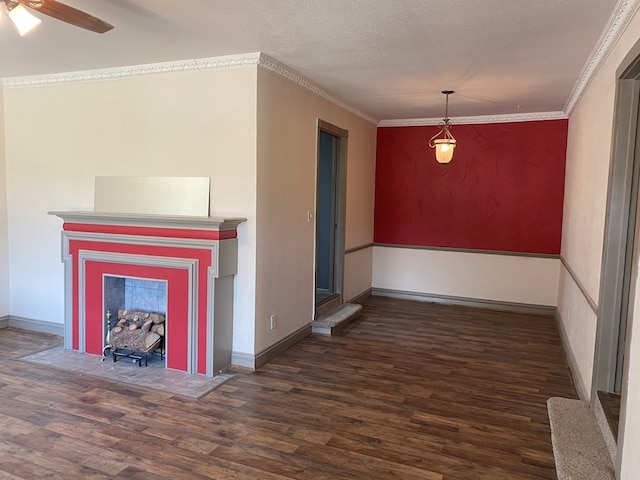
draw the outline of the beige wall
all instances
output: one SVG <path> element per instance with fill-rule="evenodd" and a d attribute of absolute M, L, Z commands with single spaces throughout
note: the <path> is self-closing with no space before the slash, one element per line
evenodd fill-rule
<path fill-rule="evenodd" d="M 371 243 L 373 236 L 373 202 L 376 126 L 352 114 L 306 89 L 268 71 L 259 69 L 258 74 L 257 245 L 256 340 L 255 351 L 259 353 L 274 343 L 308 324 L 312 320 L 314 291 L 314 256 L 315 220 L 307 220 L 307 212 L 315 212 L 315 185 L 318 118 L 349 131 L 347 163 L 346 248 Z M 371 277 L 365 273 L 372 267 L 366 255 L 350 254 L 345 264 L 345 297 L 357 295 L 371 287 Z M 277 317 L 276 328 L 271 331 L 270 318 L 274 313 Z"/>
<path fill-rule="evenodd" d="M 349 301 L 369 290 L 372 286 L 374 213 L 375 177 L 375 167 L 377 128 L 367 122 L 360 119 L 354 119 L 349 128 L 347 174 L 345 250 L 371 245 L 369 247 L 345 254 L 345 280 L 343 294 L 345 301 Z M 322 118 L 332 123 L 328 118 Z"/>
<path fill-rule="evenodd" d="M 590 396 L 594 360 L 594 349 L 596 336 L 595 325 L 597 321 L 596 314 L 591 308 L 572 278 L 563 265 L 560 265 L 560 281 L 558 295 L 558 308 L 559 316 L 563 320 L 561 324 L 563 337 L 569 341 L 569 347 L 565 353 L 572 368 L 574 384 L 580 397 L 587 400 Z M 583 326 L 590 325 L 589 329 Z"/>
<path fill-rule="evenodd" d="M 6 192 L 5 140 L 4 127 L 4 91 L 0 88 L 0 320 L 9 314 L 9 272 L 8 249 L 7 216 L 6 201 L 7 197 Z"/>
<path fill-rule="evenodd" d="M 106 81 L 5 89 L 6 161 L 11 299 L 11 316 L 63 323 L 63 267 L 61 263 L 60 219 L 46 214 L 51 210 L 92 210 L 94 178 L 102 175 L 181 176 L 206 176 L 211 178 L 211 215 L 243 216 L 249 219 L 239 230 L 239 272 L 236 278 L 236 300 L 234 306 L 234 351 L 253 353 L 254 319 L 256 205 L 256 67 L 144 77 Z"/>
<path fill-rule="evenodd" d="M 631 22 L 588 86 L 570 117 L 568 146 L 562 255 L 576 275 L 578 281 L 583 287 L 583 293 L 577 283 L 564 271 L 559 303 L 562 328 L 567 333 L 569 344 L 569 356 L 574 358 L 577 365 L 577 372 L 588 393 L 591 388 L 591 379 L 595 350 L 596 317 L 586 306 L 585 294 L 598 303 L 598 297 L 605 217 L 607 182 L 610 159 L 616 77 L 616 70 L 623 59 L 640 38 L 640 14 L 636 12 Z M 623 394 L 630 407 L 623 428 L 620 479 L 635 479 L 640 471 L 640 418 L 636 407 L 640 402 L 640 330 L 637 323 L 639 314 L 635 313 L 632 318 L 633 332 L 628 340 L 631 354 L 627 357 L 628 383 L 623 386 Z M 633 311 L 640 312 L 637 303 Z"/>
<path fill-rule="evenodd" d="M 585 295 L 597 304 L 598 302 L 608 178 L 615 89 L 615 64 L 613 54 L 592 81 L 570 117 L 567 149 L 562 248 L 561 254 L 576 276 L 585 292 L 582 292 L 563 266 L 562 295 L 559 299 L 559 314 L 562 319 L 564 329 L 567 333 L 568 349 L 567 355 L 575 360 L 579 370 L 576 383 L 585 387 L 584 394 L 590 395 L 597 322 L 596 314 L 591 311 Z"/>

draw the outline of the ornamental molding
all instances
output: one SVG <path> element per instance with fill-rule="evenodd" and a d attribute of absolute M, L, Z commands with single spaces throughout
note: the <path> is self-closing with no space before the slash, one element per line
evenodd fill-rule
<path fill-rule="evenodd" d="M 258 64 L 260 53 L 249 53 L 244 54 L 166 62 L 82 71 L 68 72 L 55 74 L 37 75 L 18 77 L 10 77 L 2 79 L 2 88 L 30 87 L 48 85 L 56 85 L 68 83 L 78 83 L 113 80 L 158 75 L 189 72 L 199 72 L 241 67 L 254 66 Z"/>
<path fill-rule="evenodd" d="M 533 113 L 514 114 L 454 117 L 450 118 L 452 125 L 459 124 L 479 124 L 502 123 L 523 122 L 547 120 L 551 120 L 568 119 L 567 115 L 563 112 L 537 112 Z M 442 118 L 417 118 L 413 119 L 382 120 L 378 124 L 379 127 L 426 126 L 436 126 L 442 124 Z"/>
<path fill-rule="evenodd" d="M 324 90 L 305 77 L 265 54 L 260 54 L 258 65 L 265 70 L 272 72 L 294 83 L 305 88 L 357 116 L 375 125 L 378 124 L 378 121 L 349 105 L 345 102 Z"/>
<path fill-rule="evenodd" d="M 438 125 L 443 120 L 430 118 L 386 120 L 378 121 L 324 90 L 305 77 L 265 54 L 258 52 L 251 53 L 120 67 L 40 75 L 1 78 L 0 83 L 1 88 L 13 88 L 90 82 L 189 72 L 202 72 L 222 69 L 258 66 L 307 89 L 355 115 L 380 127 Z M 516 122 L 568 118 L 590 82 L 613 48 L 631 19 L 634 13 L 640 6 L 640 0 L 619 0 L 616 10 L 612 15 L 598 44 L 576 83 L 563 112 L 552 112 L 466 117 L 458 117 L 454 119 L 456 123 L 467 124 L 496 123 Z"/>
<path fill-rule="evenodd" d="M 583 69 L 579 78 L 575 85 L 564 110 L 567 115 L 570 115 L 594 76 L 604 62 L 626 28 L 634 14 L 640 5 L 640 0 L 619 0 L 618 4 L 615 11 L 612 15 L 600 39 L 589 60 Z"/>
<path fill-rule="evenodd" d="M 256 66 L 273 73 L 306 89 L 346 110 L 351 113 L 375 125 L 378 121 L 351 106 L 318 86 L 300 74 L 265 54 L 257 52 L 243 54 L 166 62 L 120 67 L 50 74 L 3 78 L 0 85 L 4 88 L 13 88 L 43 86 L 113 80 L 188 72 L 202 72 L 233 68 Z"/>

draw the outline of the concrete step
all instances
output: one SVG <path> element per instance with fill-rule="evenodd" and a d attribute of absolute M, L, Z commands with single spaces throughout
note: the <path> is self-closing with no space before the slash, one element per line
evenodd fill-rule
<path fill-rule="evenodd" d="M 616 431 L 613 431 L 613 426 L 614 420 L 612 416 L 612 408 L 617 407 L 619 412 L 620 404 L 614 405 L 610 396 L 609 398 L 603 397 L 611 395 L 598 391 L 593 410 L 604 439 L 609 451 L 613 464 L 615 465 L 617 457 L 617 429 L 618 425 L 615 425 Z M 618 402 L 620 401 L 618 397 Z"/>
<path fill-rule="evenodd" d="M 349 303 L 344 303 L 324 314 L 312 322 L 312 333 L 331 335 L 338 331 L 359 315 L 362 309 L 361 305 Z"/>
<path fill-rule="evenodd" d="M 336 308 L 341 305 L 341 299 L 340 295 L 334 294 L 327 298 L 320 301 L 316 300 L 316 319 L 328 313 Z"/>
<path fill-rule="evenodd" d="M 547 401 L 556 471 L 558 480 L 615 480 L 615 469 L 606 444 L 596 418 L 588 403 L 580 400 L 554 397 Z"/>

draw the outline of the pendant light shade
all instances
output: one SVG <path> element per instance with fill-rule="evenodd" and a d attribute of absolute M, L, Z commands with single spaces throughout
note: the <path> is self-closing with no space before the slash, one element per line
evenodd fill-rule
<path fill-rule="evenodd" d="M 4 1 L 9 17 L 18 30 L 21 37 L 41 23 L 41 20 L 30 13 L 21 5 L 14 1 Z"/>
<path fill-rule="evenodd" d="M 456 141 L 455 139 L 440 139 L 434 141 L 435 145 L 436 153 L 436 160 L 440 163 L 448 163 L 452 160 Z"/>
<path fill-rule="evenodd" d="M 445 117 L 440 125 L 441 129 L 436 135 L 430 139 L 429 144 L 430 148 L 435 148 L 436 152 L 436 159 L 438 163 L 445 164 L 449 163 L 452 160 L 454 151 L 456 145 L 456 141 L 450 131 L 450 121 L 448 117 L 448 96 L 455 92 L 451 90 L 446 90 L 441 92 L 446 95 Z M 442 138 L 438 138 L 441 134 Z"/>

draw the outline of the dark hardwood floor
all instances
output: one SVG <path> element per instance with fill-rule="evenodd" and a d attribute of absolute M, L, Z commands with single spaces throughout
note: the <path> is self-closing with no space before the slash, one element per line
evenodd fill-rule
<path fill-rule="evenodd" d="M 60 343 L 59 338 L 8 328 L 0 331 L 0 478 L 5 479 L 258 479 L 492 479 L 554 479 L 555 475 L 546 405 L 550 396 L 575 396 L 553 317 L 519 314 L 374 297 L 365 302 L 362 315 L 334 337 L 310 336 L 256 372 L 235 371 L 236 377 L 198 401 L 27 363 L 18 358 Z"/>

